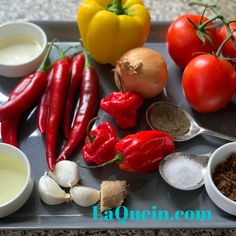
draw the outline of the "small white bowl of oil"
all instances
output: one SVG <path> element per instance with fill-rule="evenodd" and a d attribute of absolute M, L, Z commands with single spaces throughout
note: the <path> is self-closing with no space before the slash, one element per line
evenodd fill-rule
<path fill-rule="evenodd" d="M 21 208 L 28 199 L 32 191 L 33 187 L 33 179 L 31 175 L 31 169 L 30 164 L 27 158 L 23 152 L 19 149 L 11 145 L 7 144 L 0 143 L 0 219 L 11 214 Z"/>
<path fill-rule="evenodd" d="M 38 68 L 42 61 L 46 52 L 47 46 L 47 38 L 45 33 L 40 27 L 35 24 L 27 22 L 13 22 L 0 25 L 0 75 L 8 77 L 21 77 L 30 74 Z"/>

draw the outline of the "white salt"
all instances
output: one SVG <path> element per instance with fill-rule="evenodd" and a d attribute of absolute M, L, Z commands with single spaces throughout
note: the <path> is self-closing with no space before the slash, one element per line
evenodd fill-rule
<path fill-rule="evenodd" d="M 186 157 L 177 157 L 179 158 L 170 159 L 164 163 L 163 168 L 163 173 L 170 183 L 178 188 L 185 189 L 187 189 L 195 186 L 202 181 L 203 176 L 201 171 L 202 167 L 199 163 L 193 160 Z"/>

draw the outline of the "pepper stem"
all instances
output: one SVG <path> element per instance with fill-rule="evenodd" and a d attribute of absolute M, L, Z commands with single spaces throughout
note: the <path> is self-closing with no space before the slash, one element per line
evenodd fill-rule
<path fill-rule="evenodd" d="M 91 144 L 95 138 L 95 136 L 92 136 L 90 133 L 90 131 L 92 127 L 93 122 L 97 120 L 98 119 L 100 118 L 98 117 L 93 117 L 95 118 L 91 119 L 87 126 L 86 132 L 89 139 L 89 143 Z"/>
<path fill-rule="evenodd" d="M 118 152 L 113 159 L 110 160 L 102 164 L 94 166 L 86 166 L 80 165 L 80 163 L 77 164 L 82 168 L 91 169 L 99 168 L 107 165 L 112 164 L 116 162 L 123 162 L 124 160 L 124 158 L 122 154 Z"/>
<path fill-rule="evenodd" d="M 125 14 L 125 11 L 122 6 L 121 0 L 114 0 L 113 3 L 114 4 L 108 4 L 106 10 L 116 14 L 117 15 L 121 15 Z"/>
<path fill-rule="evenodd" d="M 55 47 L 56 47 L 59 54 L 60 61 L 61 60 L 65 60 L 66 56 L 65 58 L 65 53 L 63 51 L 59 46 L 55 45 Z"/>
<path fill-rule="evenodd" d="M 85 58 L 85 63 L 84 68 L 92 68 L 92 66 L 88 56 L 88 53 L 84 47 L 83 50 Z"/>
<path fill-rule="evenodd" d="M 74 48 L 75 49 L 76 48 L 77 50 L 78 46 L 72 46 L 68 47 L 65 51 L 62 52 L 65 54 L 70 50 Z"/>
<path fill-rule="evenodd" d="M 55 40 L 53 40 L 50 45 L 44 58 L 42 62 L 37 71 L 47 72 L 47 68 L 49 68 L 45 65 L 47 65 L 48 60 L 52 47 L 54 44 Z"/>

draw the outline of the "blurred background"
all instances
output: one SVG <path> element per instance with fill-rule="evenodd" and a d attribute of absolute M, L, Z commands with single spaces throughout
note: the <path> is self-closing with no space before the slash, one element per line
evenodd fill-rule
<path fill-rule="evenodd" d="M 30 20 L 51 20 L 72 21 L 76 21 L 77 9 L 80 3 L 80 0 L 0 0 L 0 23 L 4 23 L 8 21 L 25 19 Z M 189 0 L 143 0 L 144 4 L 150 10 L 152 21 L 172 20 L 181 14 L 188 12 L 201 13 L 203 9 L 202 7 L 188 7 Z M 236 0 L 206 0 L 203 2 L 212 3 L 217 3 L 221 9 L 220 12 L 226 16 L 231 18 L 236 17 Z"/>
<path fill-rule="evenodd" d="M 76 21 L 78 7 L 81 1 L 79 0 L 0 0 L 0 24 L 10 21 L 21 20 L 47 20 L 70 21 Z M 42 232 L 44 231 L 32 232 L 18 231 L 0 232 L 0 235 L 19 236 L 23 235 L 38 236 L 47 235 L 51 236 L 58 235 L 65 235 L 69 236 L 82 235 L 104 236 L 127 235 L 131 236 L 132 235 L 138 236 L 145 235 L 152 236 L 156 235 L 163 236 L 171 235 L 176 236 L 189 236 L 198 235 L 209 236 L 226 235 L 224 236 L 232 235 L 236 236 L 236 231 L 234 230 L 179 230 L 171 229 L 173 230 L 164 229 L 159 230 L 131 230 L 133 231 L 124 230 L 92 231 L 56 231 Z M 150 12 L 152 21 L 170 21 L 174 19 L 178 16 L 185 13 L 201 13 L 203 9 L 202 7 L 188 7 L 189 0 L 142 0 Z M 236 18 L 236 0 L 206 0 L 203 2 L 212 3 L 216 3 L 220 8 L 220 13 L 229 18 Z M 210 11 L 206 15 L 211 16 Z"/>

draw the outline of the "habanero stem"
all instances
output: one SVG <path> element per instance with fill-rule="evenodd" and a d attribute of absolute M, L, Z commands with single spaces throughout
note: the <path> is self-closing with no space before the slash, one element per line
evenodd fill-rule
<path fill-rule="evenodd" d="M 94 122 L 98 119 L 100 118 L 98 117 L 93 117 L 95 118 L 91 119 L 87 126 L 86 132 L 89 140 L 90 145 L 91 144 L 95 138 L 95 136 L 92 136 L 90 133 L 90 131 Z"/>
<path fill-rule="evenodd" d="M 124 158 L 122 154 L 118 152 L 119 153 L 116 153 L 115 157 L 112 159 L 102 164 L 94 166 L 90 165 L 92 166 L 85 166 L 80 164 L 80 162 L 78 162 L 78 165 L 82 168 L 89 169 L 93 169 L 103 167 L 107 165 L 112 164 L 116 162 L 120 162 L 124 161 Z"/>

